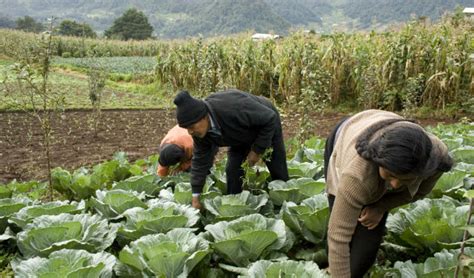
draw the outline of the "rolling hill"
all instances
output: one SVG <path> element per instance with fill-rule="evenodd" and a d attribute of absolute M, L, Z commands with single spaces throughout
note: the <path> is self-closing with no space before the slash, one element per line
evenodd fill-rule
<path fill-rule="evenodd" d="M 342 24 L 348 28 L 365 29 L 373 28 L 374 21 L 378 26 L 407 21 L 415 15 L 422 16 L 437 20 L 447 11 L 452 11 L 458 6 L 467 6 L 472 5 L 472 0 L 298 0 L 291 1 L 283 0 L 181 0 L 93 0 L 0 0 L 0 27 L 10 27 L 16 18 L 28 15 L 38 20 L 44 20 L 49 17 L 54 16 L 60 20 L 69 19 L 87 23 L 100 33 L 109 27 L 126 9 L 134 7 L 144 12 L 153 26 L 157 37 L 166 38 L 177 38 L 200 35 L 205 36 L 224 35 L 252 30 L 258 32 L 270 32 L 286 34 L 290 29 L 301 28 L 312 28 L 322 31 L 330 31 L 333 26 Z"/>

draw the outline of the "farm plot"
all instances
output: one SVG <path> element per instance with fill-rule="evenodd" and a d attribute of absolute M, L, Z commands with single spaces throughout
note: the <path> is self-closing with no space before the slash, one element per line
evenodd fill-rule
<path fill-rule="evenodd" d="M 325 234 L 328 220 L 328 210 L 322 173 L 322 154 L 325 140 L 312 138 L 296 151 L 288 161 L 291 178 L 288 182 L 275 181 L 269 182 L 261 177 L 269 177 L 265 167 L 247 171 L 243 193 L 235 195 L 225 195 L 224 160 L 216 164 L 205 185 L 202 197 L 205 209 L 202 213 L 190 206 L 191 190 L 188 173 L 161 179 L 155 176 L 157 156 L 153 156 L 130 163 L 123 153 L 117 153 L 114 159 L 98 164 L 91 168 L 81 168 L 71 172 L 57 167 L 53 174 L 53 185 L 63 201 L 41 202 L 31 198 L 31 192 L 17 189 L 22 185 L 17 183 L 5 185 L 1 193 L 2 249 L 5 268 L 4 275 L 12 272 L 19 277 L 60 273 L 62 277 L 110 277 L 114 275 L 125 277 L 237 277 L 280 277 L 285 274 L 301 277 L 328 277 L 324 269 L 327 265 Z M 431 195 L 427 198 L 393 211 L 387 221 L 388 234 L 381 252 L 382 258 L 370 271 L 371 277 L 422 277 L 452 277 L 458 261 L 463 234 L 468 218 L 469 199 L 473 194 L 471 189 L 474 176 L 474 129 L 472 125 L 437 126 L 431 130 L 445 141 L 457 162 L 456 167 L 440 179 Z M 465 259 L 473 255 L 472 241 L 468 239 L 462 262 L 462 275 L 474 275 L 473 262 Z M 472 222 L 467 229 L 472 231 Z"/>

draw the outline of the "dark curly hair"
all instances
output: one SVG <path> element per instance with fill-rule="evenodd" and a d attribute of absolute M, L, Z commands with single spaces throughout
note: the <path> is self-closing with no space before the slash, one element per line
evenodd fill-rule
<path fill-rule="evenodd" d="M 375 124 L 371 126 L 358 137 L 356 144 L 356 149 L 359 155 L 365 159 L 373 162 L 377 165 L 386 169 L 395 174 L 403 175 L 412 173 L 419 175 L 423 175 L 427 163 L 433 146 L 431 140 L 422 128 L 411 125 L 391 127 L 375 138 L 372 138 L 376 132 L 396 122 L 407 120 L 402 119 L 388 119 Z"/>

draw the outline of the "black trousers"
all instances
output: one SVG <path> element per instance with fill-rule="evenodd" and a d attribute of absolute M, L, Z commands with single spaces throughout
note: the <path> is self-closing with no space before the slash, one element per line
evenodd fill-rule
<path fill-rule="evenodd" d="M 388 212 L 386 212 L 383 217 L 378 226 L 372 230 L 370 230 L 358 222 L 350 243 L 350 261 L 351 277 L 363 277 L 364 275 L 374 263 L 376 259 L 377 252 L 382 242 L 386 230 L 385 225 L 388 214 Z M 345 119 L 338 123 L 327 139 L 326 142 L 324 154 L 324 172 L 326 178 L 329 163 L 329 159 L 333 150 L 335 142 L 335 137 L 337 130 L 344 121 Z M 331 212 L 336 196 L 328 194 L 328 197 L 330 213 Z"/>
<path fill-rule="evenodd" d="M 227 194 L 237 194 L 242 192 L 242 188 L 243 178 L 245 173 L 241 166 L 250 151 L 250 146 L 231 146 L 228 151 L 228 158 L 226 167 L 227 187 Z M 273 151 L 270 160 L 265 162 L 269 170 L 272 180 L 280 180 L 287 181 L 289 177 L 286 159 L 286 152 L 283 137 L 280 118 L 278 116 L 275 133 L 272 139 L 272 145 Z"/>

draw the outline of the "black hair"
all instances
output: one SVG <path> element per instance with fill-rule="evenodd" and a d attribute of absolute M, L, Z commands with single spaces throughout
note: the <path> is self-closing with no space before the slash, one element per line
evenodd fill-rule
<path fill-rule="evenodd" d="M 448 155 L 445 159 L 440 162 L 437 168 L 437 170 L 444 172 L 447 172 L 451 170 L 454 165 L 454 161 L 451 156 Z"/>
<path fill-rule="evenodd" d="M 179 163 L 185 156 L 185 152 L 183 148 L 175 144 L 164 144 L 164 145 L 160 147 L 159 160 L 159 164 L 163 166 L 171 166 Z"/>
<path fill-rule="evenodd" d="M 365 159 L 374 162 L 377 166 L 382 167 L 395 174 L 403 175 L 412 173 L 419 175 L 424 174 L 424 169 L 430 157 L 431 150 L 433 146 L 429 137 L 421 127 L 413 126 L 396 126 L 383 131 L 377 138 L 372 138 L 375 133 L 381 129 L 386 127 L 396 122 L 407 121 L 403 119 L 391 119 L 382 121 L 371 126 L 358 137 L 356 147 L 357 152 Z"/>

